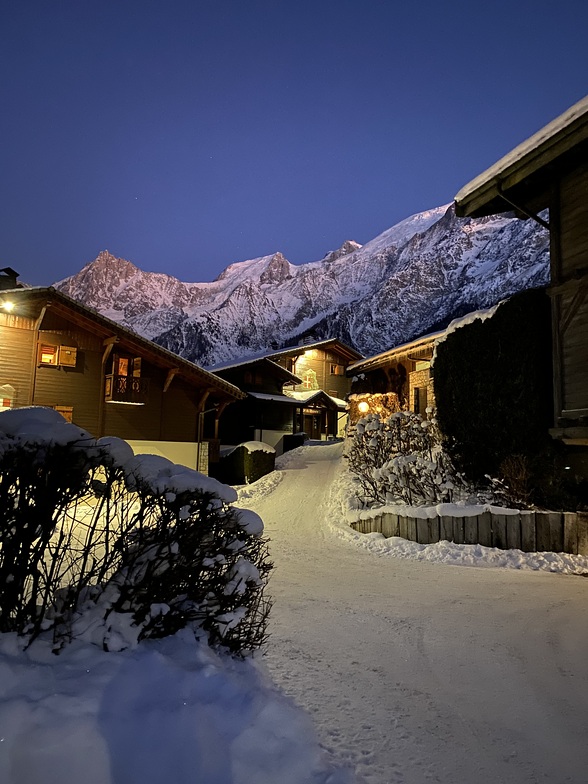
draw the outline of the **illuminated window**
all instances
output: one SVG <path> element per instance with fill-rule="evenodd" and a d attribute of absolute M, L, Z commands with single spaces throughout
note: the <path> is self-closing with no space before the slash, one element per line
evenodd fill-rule
<path fill-rule="evenodd" d="M 14 405 L 15 390 L 13 386 L 9 384 L 4 385 L 0 386 L 0 411 L 2 411 L 13 407 Z"/>
<path fill-rule="evenodd" d="M 58 365 L 58 357 L 59 347 L 57 346 L 45 344 L 41 344 L 39 348 L 39 363 L 47 365 Z"/>
<path fill-rule="evenodd" d="M 319 388 L 318 385 L 316 372 L 311 369 L 306 369 L 302 375 L 302 386 L 306 389 L 314 390 Z"/>
<path fill-rule="evenodd" d="M 57 406 L 53 406 L 53 409 L 60 413 L 64 418 L 67 422 L 72 422 L 73 418 L 73 407 L 67 406 L 55 405 Z"/>
<path fill-rule="evenodd" d="M 340 364 L 336 364 L 334 363 L 330 365 L 330 373 L 333 375 L 338 375 L 343 376 L 344 374 L 344 366 Z"/>

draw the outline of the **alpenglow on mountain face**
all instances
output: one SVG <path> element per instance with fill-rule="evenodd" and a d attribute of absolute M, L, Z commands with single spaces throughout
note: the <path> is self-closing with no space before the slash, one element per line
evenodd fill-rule
<path fill-rule="evenodd" d="M 411 216 L 363 246 L 349 240 L 319 261 L 294 266 L 280 253 L 231 264 L 211 283 L 185 283 L 165 274 L 144 272 L 136 266 L 105 251 L 75 275 L 54 285 L 61 291 L 186 358 L 206 366 L 297 343 L 298 339 L 311 335 L 316 339 L 337 337 L 368 356 L 387 349 L 446 324 L 452 318 L 492 304 L 523 289 L 547 284 L 549 275 L 548 232 L 532 220 L 523 221 L 506 214 L 480 219 L 456 219 L 452 206 L 444 206 Z"/>

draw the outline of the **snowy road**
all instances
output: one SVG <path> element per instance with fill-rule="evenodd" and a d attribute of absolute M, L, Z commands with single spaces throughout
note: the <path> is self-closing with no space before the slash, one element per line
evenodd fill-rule
<path fill-rule="evenodd" d="M 583 784 L 588 781 L 588 580 L 581 577 L 515 570 L 471 568 L 379 557 L 335 536 L 324 523 L 328 492 L 340 458 L 340 445 L 311 447 L 284 471 L 281 483 L 254 507 L 264 518 L 276 567 L 269 590 L 275 601 L 271 616 L 269 653 L 265 661 L 273 679 L 312 715 L 323 744 L 338 762 L 352 765 L 361 781 L 371 784 L 442 782 L 446 784 L 529 784 L 538 782 Z"/>

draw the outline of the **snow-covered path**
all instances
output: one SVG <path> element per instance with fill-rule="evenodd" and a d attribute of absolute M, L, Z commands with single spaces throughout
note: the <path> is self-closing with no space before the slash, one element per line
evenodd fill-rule
<path fill-rule="evenodd" d="M 588 580 L 580 577 L 528 571 L 471 568 L 379 557 L 333 535 L 324 521 L 328 491 L 339 464 L 340 445 L 308 448 L 288 466 L 274 492 L 253 505 L 265 520 L 276 568 L 269 587 L 274 600 L 270 626 L 271 637 L 266 664 L 274 680 L 313 716 L 323 744 L 338 762 L 354 766 L 360 780 L 372 784 L 440 782 L 447 784 L 528 784 L 539 782 L 582 784 L 588 780 Z"/>

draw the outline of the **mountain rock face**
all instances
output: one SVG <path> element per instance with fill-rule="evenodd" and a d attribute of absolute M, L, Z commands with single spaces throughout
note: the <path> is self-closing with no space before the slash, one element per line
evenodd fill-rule
<path fill-rule="evenodd" d="M 508 214 L 479 219 L 457 219 L 452 204 L 420 213 L 404 220 L 365 245 L 349 241 L 317 262 L 294 266 L 280 253 L 231 264 L 211 283 L 185 283 L 163 273 L 149 273 L 105 251 L 75 275 L 54 285 L 57 289 L 190 360 L 206 366 L 288 345 L 310 335 L 317 339 L 337 337 L 369 356 L 446 325 L 453 318 L 492 304 L 523 289 L 547 284 L 549 276 L 549 232 L 531 220 L 522 221 Z"/>

